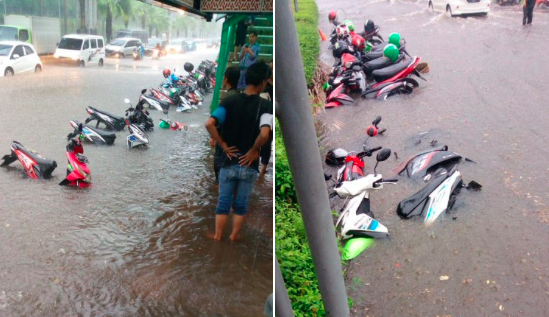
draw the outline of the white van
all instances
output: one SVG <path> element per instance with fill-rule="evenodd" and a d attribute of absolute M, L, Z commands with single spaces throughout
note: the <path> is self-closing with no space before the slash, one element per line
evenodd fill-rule
<path fill-rule="evenodd" d="M 96 65 L 103 66 L 105 58 L 104 40 L 102 36 L 81 34 L 83 35 L 72 34 L 63 36 L 55 52 L 54 57 L 58 60 L 76 64 L 82 67 L 89 65 Z"/>

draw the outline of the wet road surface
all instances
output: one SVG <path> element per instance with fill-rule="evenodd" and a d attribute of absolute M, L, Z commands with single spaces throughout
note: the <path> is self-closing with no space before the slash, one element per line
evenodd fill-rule
<path fill-rule="evenodd" d="M 478 163 L 462 163 L 459 168 L 466 182 L 474 180 L 485 186 L 480 193 L 463 192 L 457 199 L 454 217 L 444 214 L 430 228 L 424 228 L 420 220 L 400 220 L 395 211 L 398 203 L 423 187 L 423 183 L 401 178 L 397 186 L 388 186 L 372 195 L 372 207 L 378 220 L 387 226 L 391 234 L 391 239 L 381 240 L 350 263 L 347 272 L 348 295 L 354 300 L 353 316 L 549 316 L 549 255 L 547 243 L 549 236 L 549 196 L 547 192 L 549 128 L 549 97 L 546 92 L 549 70 L 546 54 L 549 49 L 549 11 L 535 9 L 533 26 L 522 27 L 522 7 L 493 7 L 488 17 L 450 18 L 442 14 L 427 12 L 427 1 L 380 1 L 335 3 L 325 0 L 318 0 L 321 27 L 327 34 L 331 29 L 326 16 L 331 9 L 344 9 L 357 28 L 370 18 L 381 26 L 381 33 L 386 39 L 391 32 L 399 32 L 406 39 L 408 53 L 422 57 L 431 66 L 426 82 L 418 80 L 420 87 L 410 95 L 390 97 L 386 102 L 358 99 L 354 105 L 328 110 L 317 117 L 319 130 L 325 150 L 336 147 L 360 151 L 365 138 L 365 129 L 378 114 L 384 117 L 380 126 L 388 129 L 385 135 L 368 140 L 369 147 L 381 145 L 398 153 L 399 160 L 392 157 L 378 167 L 378 171 L 390 177 L 390 170 L 409 156 L 430 147 L 429 142 L 435 140 Z M 322 43 L 321 60 L 330 66 L 333 61 L 327 43 Z M 372 172 L 375 160 L 370 158 L 366 160 L 366 172 Z M 338 198 L 332 201 L 336 208 L 342 205 Z M 418 134 L 426 131 L 431 131 L 421 139 Z M 441 276 L 448 276 L 448 280 L 441 280 Z"/>
<path fill-rule="evenodd" d="M 84 108 L 91 106 L 124 116 L 124 97 L 136 102 L 142 88 L 157 87 L 162 80 L 160 71 L 153 68 L 114 67 L 107 65 L 103 68 L 45 67 L 42 74 L 2 78 L 0 85 L 0 153 L 8 155 L 12 139 L 59 163 L 52 180 L 34 181 L 26 177 L 19 162 L 12 163 L 13 168 L 0 168 L 0 309 L 1 316 L 259 316 L 272 289 L 272 167 L 263 183 L 258 183 L 250 200 L 250 212 L 243 229 L 241 242 L 229 243 L 228 231 L 220 244 L 205 237 L 214 230 L 214 209 L 217 202 L 217 189 L 214 185 L 213 152 L 208 143 L 204 123 L 209 113 L 209 102 L 194 112 L 186 114 L 170 112 L 170 118 L 190 125 L 187 132 L 156 129 L 150 133 L 151 145 L 148 150 L 128 150 L 125 145 L 126 131 L 118 132 L 114 146 L 83 145 L 92 174 L 93 186 L 90 190 L 76 190 L 56 185 L 64 178 L 66 135 L 71 132 L 69 119 L 83 120 L 88 116 Z M 155 62 L 160 68 L 182 68 L 183 62 L 190 61 L 197 65 L 202 58 L 215 59 L 217 51 L 210 50 L 197 54 Z M 163 114 L 151 112 L 156 126 Z"/>

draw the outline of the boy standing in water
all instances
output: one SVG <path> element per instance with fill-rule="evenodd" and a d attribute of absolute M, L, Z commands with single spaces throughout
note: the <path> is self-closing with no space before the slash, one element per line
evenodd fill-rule
<path fill-rule="evenodd" d="M 273 125 L 272 103 L 260 97 L 259 94 L 264 91 L 271 73 L 269 66 L 262 62 L 258 62 L 249 67 L 245 74 L 246 88 L 242 94 L 238 94 L 225 98 L 207 121 L 205 126 L 210 135 L 226 154 L 219 173 L 219 197 L 216 209 L 216 226 L 214 240 L 221 240 L 223 231 L 226 224 L 231 207 L 234 209 L 232 232 L 230 236 L 230 240 L 236 240 L 243 223 L 244 217 L 248 210 L 248 200 L 258 176 L 260 150 L 268 140 Z M 217 124 L 221 125 L 220 134 L 216 128 Z"/>

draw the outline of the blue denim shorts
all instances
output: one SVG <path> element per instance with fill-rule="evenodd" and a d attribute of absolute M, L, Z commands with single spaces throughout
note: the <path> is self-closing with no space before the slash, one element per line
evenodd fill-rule
<path fill-rule="evenodd" d="M 228 214 L 232 205 L 235 215 L 245 215 L 248 211 L 248 200 L 258 176 L 258 171 L 252 168 L 248 168 L 237 165 L 229 165 L 231 166 L 221 167 L 219 175 L 219 198 L 215 214 Z"/>

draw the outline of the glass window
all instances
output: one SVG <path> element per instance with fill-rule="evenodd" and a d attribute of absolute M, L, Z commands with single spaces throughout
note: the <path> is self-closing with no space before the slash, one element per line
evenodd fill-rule
<path fill-rule="evenodd" d="M 12 45 L 0 44 L 0 56 L 8 56 L 10 52 L 13 47 Z"/>
<path fill-rule="evenodd" d="M 33 54 L 35 53 L 33 49 L 32 48 L 28 46 L 24 46 L 24 48 L 27 56 L 28 55 Z"/>
<path fill-rule="evenodd" d="M 20 30 L 19 33 L 19 40 L 25 42 L 27 42 L 29 38 L 29 35 L 28 30 Z"/>
<path fill-rule="evenodd" d="M 98 46 L 99 48 L 103 48 L 104 46 L 103 39 L 98 39 Z"/>
<path fill-rule="evenodd" d="M 25 56 L 24 49 L 23 51 L 23 46 L 19 45 L 17 45 L 12 54 L 12 59 L 15 54 L 16 54 L 20 56 L 20 57 Z"/>
<path fill-rule="evenodd" d="M 18 40 L 18 33 L 17 28 L 12 27 L 0 26 L 0 40 L 3 41 L 9 41 Z"/>
<path fill-rule="evenodd" d="M 88 49 L 89 49 L 90 46 L 89 41 L 90 40 L 86 40 L 84 43 L 83 50 Z"/>
<path fill-rule="evenodd" d="M 81 49 L 83 40 L 82 39 L 66 38 L 62 38 L 62 39 L 58 47 L 60 49 L 75 50 L 79 50 Z"/>
<path fill-rule="evenodd" d="M 113 41 L 110 44 L 110 45 L 115 46 L 122 46 L 126 43 L 124 42 L 126 41 L 117 39 Z"/>
<path fill-rule="evenodd" d="M 94 39 L 89 40 L 91 41 L 91 48 L 93 49 L 97 48 L 97 41 L 98 40 Z"/>

